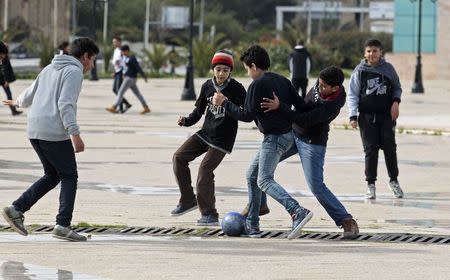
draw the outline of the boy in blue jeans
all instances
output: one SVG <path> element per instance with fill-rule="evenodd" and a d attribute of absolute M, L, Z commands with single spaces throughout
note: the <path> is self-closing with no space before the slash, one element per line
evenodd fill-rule
<path fill-rule="evenodd" d="M 5 207 L 2 211 L 2 215 L 12 228 L 20 234 L 26 236 L 28 232 L 24 225 L 24 213 L 30 209 L 37 201 L 61 182 L 60 203 L 59 212 L 56 218 L 56 225 L 53 230 L 53 237 L 71 241 L 87 241 L 86 237 L 75 232 L 70 228 L 77 187 L 77 167 L 75 153 L 84 152 L 84 145 L 76 118 L 77 101 L 80 93 L 84 73 L 88 72 L 93 66 L 94 61 L 99 49 L 91 39 L 85 38 L 78 38 L 71 43 L 69 55 L 55 55 L 51 63 L 40 72 L 36 80 L 14 101 L 10 100 L 2 101 L 6 105 L 26 108 L 32 106 L 28 114 L 28 124 L 27 131 L 28 137 L 44 168 L 44 176 L 29 187 L 11 206 Z M 0 59 L 2 51 L 0 44 Z"/>
<path fill-rule="evenodd" d="M 311 191 L 338 227 L 344 228 L 343 238 L 348 239 L 353 239 L 357 238 L 359 231 L 358 225 L 342 204 L 336 197 L 327 187 L 324 182 L 323 175 L 323 171 L 330 122 L 335 119 L 338 115 L 345 102 L 346 94 L 342 84 L 344 80 L 344 75 L 341 69 L 335 66 L 331 66 L 322 70 L 319 74 L 319 78 L 314 86 L 305 97 L 305 103 L 307 112 L 300 112 L 292 111 L 290 107 L 283 103 L 280 103 L 276 95 L 274 99 L 265 98 L 261 106 L 267 112 L 277 109 L 285 114 L 289 119 L 293 121 L 293 128 L 295 144 L 282 156 L 281 161 L 297 153 L 300 157 L 306 181 Z M 263 194 L 261 204 L 268 210 L 267 203 L 265 194 Z"/>
<path fill-rule="evenodd" d="M 261 146 L 247 172 L 247 178 L 250 206 L 246 224 L 247 233 L 251 237 L 259 237 L 261 233 L 259 226 L 259 217 L 261 197 L 262 192 L 267 193 L 285 207 L 292 219 L 292 230 L 288 235 L 288 240 L 299 236 L 303 227 L 312 217 L 313 213 L 300 205 L 294 198 L 287 193 L 285 189 L 274 180 L 274 173 L 282 155 L 293 145 L 292 124 L 280 111 L 273 111 L 265 114 L 259 105 L 265 97 L 272 98 L 275 91 L 281 100 L 289 106 L 297 104 L 296 100 L 301 99 L 289 80 L 282 76 L 268 71 L 270 64 L 270 59 L 265 49 L 255 44 L 245 51 L 240 58 L 248 74 L 253 80 L 247 92 L 244 108 L 235 105 L 222 94 L 216 93 L 213 99 L 213 103 L 224 107 L 226 113 L 238 120 L 249 122 L 255 121 L 260 131 L 265 136 Z"/>

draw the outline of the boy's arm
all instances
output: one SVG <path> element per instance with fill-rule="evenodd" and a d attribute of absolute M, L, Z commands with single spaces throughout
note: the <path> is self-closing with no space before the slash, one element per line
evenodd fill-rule
<path fill-rule="evenodd" d="M 251 122 L 255 119 L 256 113 L 255 104 L 256 100 L 255 96 L 258 92 L 258 89 L 254 85 L 249 88 L 245 98 L 244 108 L 238 106 L 227 99 L 222 100 L 222 97 L 219 103 L 216 103 L 215 101 L 219 95 L 216 93 L 214 97 L 213 101 L 215 105 L 220 105 L 224 107 L 226 113 L 236 120 L 247 122 Z"/>
<path fill-rule="evenodd" d="M 358 109 L 359 99 L 361 87 L 360 80 L 360 71 L 356 71 L 351 75 L 350 82 L 348 98 L 348 102 L 349 116 L 350 122 L 353 128 L 356 128 L 357 124 L 356 119 L 357 121 Z"/>
<path fill-rule="evenodd" d="M 77 123 L 76 114 L 77 102 L 81 89 L 83 79 L 83 75 L 81 70 L 77 71 L 72 71 L 63 79 L 60 95 L 58 101 L 58 106 L 60 117 L 65 128 L 71 136 L 78 135 L 80 134 L 79 127 Z"/>
<path fill-rule="evenodd" d="M 14 105 L 23 108 L 29 107 L 32 104 L 34 96 L 38 87 L 39 83 L 39 74 L 38 76 L 29 87 L 20 94 L 17 98 Z"/>
<path fill-rule="evenodd" d="M 205 86 L 202 86 L 200 94 L 195 104 L 195 107 L 192 112 L 188 117 L 184 117 L 181 125 L 187 127 L 191 126 L 195 124 L 200 120 L 202 116 L 205 111 L 207 105 L 206 92 Z M 180 126 L 180 122 L 178 122 L 179 124 Z"/>
<path fill-rule="evenodd" d="M 137 57 L 134 57 L 135 65 L 138 71 L 147 83 L 147 78 L 146 74 L 145 74 L 136 58 Z"/>
<path fill-rule="evenodd" d="M 399 115 L 399 104 L 401 101 L 402 90 L 399 78 L 393 66 L 392 67 L 392 72 L 393 90 L 392 97 L 394 102 L 393 103 L 391 107 L 391 117 L 393 121 L 397 120 L 397 119 Z"/>

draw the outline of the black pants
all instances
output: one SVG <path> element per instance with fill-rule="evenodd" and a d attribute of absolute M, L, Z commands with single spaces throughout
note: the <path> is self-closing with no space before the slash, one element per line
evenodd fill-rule
<path fill-rule="evenodd" d="M 209 146 L 195 135 L 193 135 L 177 150 L 173 156 L 173 168 L 176 180 L 180 190 L 181 196 L 179 203 L 182 204 L 188 204 L 194 199 L 195 195 L 193 191 L 189 166 L 188 166 L 191 161 L 203 154 L 206 153 L 198 168 L 197 187 L 197 200 L 200 211 L 202 215 L 212 215 L 218 217 L 218 214 L 215 205 L 215 196 L 214 171 L 222 161 L 225 155 L 225 153 Z"/>
<path fill-rule="evenodd" d="M 307 91 L 308 79 L 306 78 L 292 78 L 292 84 L 297 92 L 299 92 L 304 99 L 306 94 L 307 94 Z M 301 90 L 301 92 L 298 91 Z"/>
<path fill-rule="evenodd" d="M 123 80 L 123 78 L 122 71 L 118 72 L 115 72 L 114 76 L 113 87 L 113 91 L 117 96 L 120 87 L 121 87 Z M 122 113 L 123 109 L 123 105 L 130 105 L 130 104 L 124 97 L 120 105 L 119 109 Z"/>
<path fill-rule="evenodd" d="M 369 183 L 374 183 L 377 178 L 378 153 L 381 148 L 383 150 L 387 169 L 390 180 L 397 180 L 398 175 L 399 173 L 397 159 L 395 135 L 395 130 L 396 122 L 392 120 L 390 114 L 372 114 L 362 113 L 359 115 L 358 122 L 365 154 L 365 171 L 366 181 Z"/>
<path fill-rule="evenodd" d="M 78 179 L 75 155 L 71 140 L 60 141 L 56 142 L 46 141 L 35 139 L 29 139 L 44 168 L 44 176 L 29 187 L 13 204 L 18 211 L 26 212 L 41 198 L 61 182 L 61 188 L 59 202 L 59 212 L 56 218 L 56 224 L 63 226 L 70 226 L 71 223 L 77 187 L 77 179 Z"/>
<path fill-rule="evenodd" d="M 9 86 L 5 87 L 5 85 L 2 85 L 3 88 L 7 97 L 7 100 L 12 100 L 12 93 Z M 10 106 L 11 113 L 13 114 L 17 111 L 15 106 Z"/>

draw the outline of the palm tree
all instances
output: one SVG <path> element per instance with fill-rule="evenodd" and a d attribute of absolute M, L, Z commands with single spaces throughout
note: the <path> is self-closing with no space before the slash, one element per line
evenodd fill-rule
<path fill-rule="evenodd" d="M 143 58 L 146 64 L 151 70 L 153 72 L 157 74 L 159 74 L 161 69 L 166 62 L 168 61 L 169 57 L 169 51 L 167 51 L 166 45 L 162 44 L 158 44 L 154 43 L 156 44 L 152 44 L 152 48 L 151 50 L 147 49 L 143 49 Z"/>

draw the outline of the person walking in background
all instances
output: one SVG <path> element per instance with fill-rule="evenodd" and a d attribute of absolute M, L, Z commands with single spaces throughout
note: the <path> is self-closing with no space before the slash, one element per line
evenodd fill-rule
<path fill-rule="evenodd" d="M 353 128 L 359 127 L 365 154 L 365 173 L 367 185 L 366 199 L 376 199 L 376 191 L 375 182 L 377 177 L 378 154 L 380 149 L 383 149 L 388 174 L 390 178 L 389 186 L 396 198 L 402 198 L 404 195 L 397 178 L 399 173 L 398 167 L 395 136 L 396 121 L 399 115 L 399 106 L 401 99 L 402 90 L 399 78 L 393 66 L 383 58 L 383 47 L 381 42 L 376 39 L 368 39 L 364 45 L 364 58 L 361 62 L 354 70 L 350 79 L 350 83 L 348 103 L 350 124 Z"/>
<path fill-rule="evenodd" d="M 36 80 L 18 97 L 16 101 L 8 100 L 2 103 L 10 106 L 29 107 L 27 134 L 32 146 L 37 154 L 44 168 L 44 176 L 29 187 L 11 206 L 5 207 L 2 211 L 2 215 L 11 227 L 20 234 L 27 236 L 28 232 L 24 225 L 24 213 L 28 210 L 46 194 L 61 182 L 59 213 L 56 217 L 56 225 L 52 232 L 54 237 L 71 241 L 87 241 L 86 237 L 79 234 L 71 229 L 71 224 L 77 188 L 78 177 L 75 153 L 83 152 L 85 147 L 80 132 L 76 117 L 77 102 L 81 89 L 84 74 L 93 67 L 93 62 L 99 50 L 93 41 L 87 38 L 80 38 L 73 41 L 70 47 L 69 55 L 56 55 L 50 65 L 46 66 L 39 74 Z"/>
<path fill-rule="evenodd" d="M 112 44 L 114 48 L 114 54 L 113 52 L 112 62 L 114 70 L 113 79 L 113 87 L 112 89 L 115 95 L 117 95 L 123 81 L 123 58 L 121 49 L 120 49 L 122 45 L 122 41 L 120 37 L 116 36 L 112 40 Z M 119 113 L 125 113 L 132 106 L 127 99 L 123 98 L 119 106 Z"/>
<path fill-rule="evenodd" d="M 10 86 L 10 83 L 14 82 L 16 79 L 15 75 L 8 56 L 8 49 L 6 44 L 0 41 L 0 84 L 4 90 L 8 100 L 12 100 L 12 94 Z M 9 106 L 13 116 L 20 115 L 23 111 L 18 111 L 15 106 Z"/>
<path fill-rule="evenodd" d="M 293 50 L 289 55 L 289 67 L 291 78 L 292 85 L 293 85 L 297 92 L 301 91 L 301 95 L 304 99 L 307 92 L 307 90 L 309 75 L 312 65 L 311 60 L 311 56 L 306 47 L 304 46 L 303 41 L 298 41 L 297 45 L 295 46 Z"/>
<path fill-rule="evenodd" d="M 220 92 L 230 100 L 239 106 L 244 104 L 246 91 L 242 85 L 230 76 L 234 66 L 232 53 L 222 50 L 215 53 L 211 62 L 211 67 L 213 71 L 213 78 L 206 81 L 202 86 L 200 94 L 195 104 L 195 108 L 189 116 L 178 118 L 178 125 L 187 127 L 196 124 L 205 113 L 203 128 L 186 140 L 173 156 L 173 168 L 175 176 L 181 195 L 178 206 L 171 212 L 171 216 L 179 216 L 200 207 L 201 217 L 197 223 L 204 226 L 213 226 L 219 224 L 218 215 L 215 205 L 215 196 L 214 171 L 222 161 L 226 154 L 230 154 L 234 145 L 238 127 L 238 121 L 227 115 L 223 107 L 211 104 L 215 92 Z M 189 162 L 205 153 L 205 155 L 199 166 L 196 186 L 197 196 L 195 196 L 192 186 Z"/>
<path fill-rule="evenodd" d="M 150 109 L 141 93 L 140 92 L 137 86 L 137 73 L 141 74 L 146 83 L 147 81 L 147 77 L 143 71 L 135 56 L 130 54 L 130 49 L 128 45 L 124 45 L 121 47 L 122 55 L 124 56 L 123 60 L 124 64 L 124 79 L 119 89 L 115 103 L 110 107 L 106 108 L 106 110 L 112 113 L 119 113 L 118 109 L 123 100 L 124 95 L 126 91 L 130 88 L 134 94 L 140 101 L 144 109 L 139 113 L 145 114 L 150 112 Z"/>

